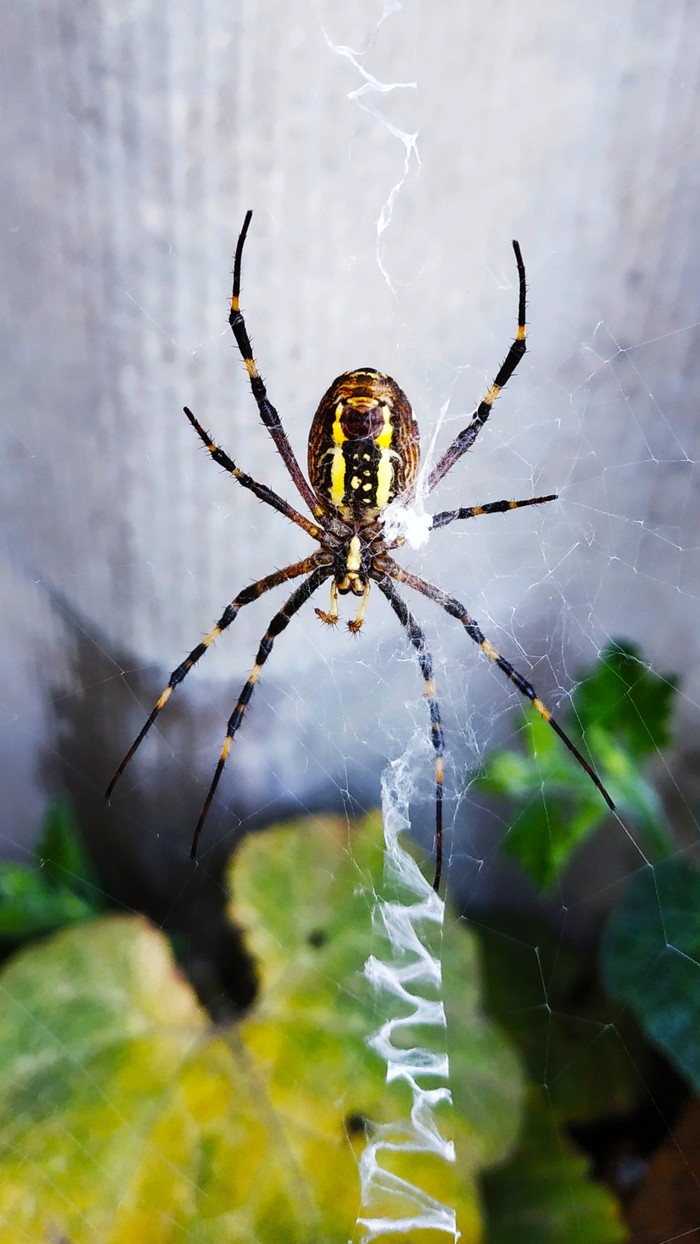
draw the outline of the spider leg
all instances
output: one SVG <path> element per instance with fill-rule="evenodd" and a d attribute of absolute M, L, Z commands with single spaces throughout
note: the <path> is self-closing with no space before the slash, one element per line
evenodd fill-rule
<path fill-rule="evenodd" d="M 239 468 L 223 449 L 213 442 L 209 434 L 202 426 L 188 407 L 184 407 L 183 410 L 194 429 L 211 455 L 214 461 L 232 475 L 241 485 L 254 493 L 259 499 L 278 511 L 302 528 L 313 538 L 318 539 L 322 530 L 311 522 L 266 485 L 259 483 Z"/>
<path fill-rule="evenodd" d="M 273 441 L 285 464 L 294 484 L 314 515 L 323 513 L 318 501 L 302 472 L 282 424 L 278 412 L 268 399 L 265 385 L 254 358 L 243 315 L 240 310 L 240 288 L 242 253 L 252 215 L 251 209 L 246 214 L 235 252 L 231 306 L 229 322 L 248 374 L 253 395 L 257 404 L 262 422 L 271 434 Z"/>
<path fill-rule="evenodd" d="M 443 527 L 459 519 L 467 519 L 485 514 L 502 513 L 519 508 L 549 502 L 557 499 L 557 494 L 515 501 L 503 500 L 470 507 L 464 507 L 451 511 L 441 512 L 433 515 L 430 529 L 435 530 Z"/>
<path fill-rule="evenodd" d="M 234 738 L 241 724 L 246 709 L 263 666 L 271 652 L 275 639 L 287 626 L 295 614 L 332 572 L 330 567 L 324 565 L 316 568 L 310 576 L 295 589 L 282 608 L 272 619 L 261 641 L 253 666 L 227 724 L 227 732 L 216 769 L 194 832 L 191 848 L 191 858 L 195 860 L 200 835 Z"/>
<path fill-rule="evenodd" d="M 427 646 L 425 635 L 403 600 L 395 590 L 388 576 L 381 575 L 377 580 L 380 589 L 393 609 L 416 652 L 424 683 L 424 695 L 429 707 L 431 723 L 431 739 L 435 752 L 436 812 L 435 837 L 435 872 L 433 887 L 435 891 L 439 891 L 442 869 L 443 839 L 443 769 L 444 739 L 439 708 L 433 679 L 432 658 Z"/>
<path fill-rule="evenodd" d="M 512 244 L 515 255 L 519 282 L 518 324 L 515 337 L 501 366 L 492 384 L 476 410 L 470 422 L 455 439 L 433 469 L 428 478 L 428 492 L 432 491 L 458 460 L 472 445 L 489 416 L 494 402 L 510 378 L 526 352 L 526 285 L 525 270 L 519 244 L 515 239 Z"/>
<path fill-rule="evenodd" d="M 584 758 L 538 696 L 534 688 L 515 668 L 507 659 L 503 657 L 485 637 L 480 628 L 460 602 L 432 584 L 405 570 L 391 559 L 385 558 L 384 568 L 391 577 L 407 585 L 432 600 L 462 624 L 470 637 L 501 670 L 523 696 L 530 700 L 533 706 L 544 720 L 549 724 L 596 786 L 611 810 L 616 809 L 613 801 L 594 769 Z"/>
<path fill-rule="evenodd" d="M 192 650 L 186 658 L 172 673 L 167 685 L 161 694 L 144 725 L 119 765 L 106 790 L 105 797 L 109 798 L 117 782 L 161 711 L 167 703 L 173 691 L 225 629 L 229 627 L 242 607 L 250 603 L 269 590 L 289 580 L 315 569 L 318 565 L 318 553 L 273 573 L 244 588 L 226 608 L 216 624 Z M 324 567 L 324 576 L 330 571 Z"/>

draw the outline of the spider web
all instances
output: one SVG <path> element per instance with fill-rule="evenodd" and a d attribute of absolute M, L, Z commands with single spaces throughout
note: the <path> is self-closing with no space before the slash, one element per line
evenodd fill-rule
<path fill-rule="evenodd" d="M 386 819 L 410 815 L 412 836 L 431 853 L 433 761 L 415 656 L 375 591 L 361 637 L 324 630 L 307 607 L 274 646 L 206 827 L 199 870 L 188 869 L 189 839 L 237 693 L 282 592 L 242 611 L 229 634 L 179 690 L 104 812 L 105 781 L 174 667 L 244 584 L 304 554 L 307 539 L 214 471 L 179 410 L 185 401 L 243 468 L 298 503 L 259 422 L 225 323 L 229 256 L 246 207 L 255 209 L 244 265 L 243 304 L 257 357 L 301 462 L 312 409 L 334 375 L 361 364 L 387 369 L 412 398 L 427 462 L 465 425 L 512 340 L 518 296 L 509 239 L 520 238 L 529 277 L 529 351 L 472 450 L 434 494 L 434 509 L 556 492 L 560 500 L 539 510 L 481 518 L 423 538 L 420 512 L 401 562 L 461 598 L 486 634 L 563 718 L 582 674 L 615 637 L 638 644 L 646 670 L 680 675 L 672 750 L 657 751 L 651 768 L 684 860 L 697 843 L 695 756 L 698 715 L 695 377 L 699 355 L 693 171 L 697 166 L 697 57 L 690 6 L 659 16 L 635 1 L 552 18 L 548 6 L 454 6 L 433 20 L 418 4 L 290 5 L 265 15 L 185 0 L 166 14 L 106 0 L 84 13 L 46 3 L 12 7 L 8 28 L 8 140 L 17 183 L 6 201 L 8 324 L 12 345 L 5 434 L 3 598 L 7 603 L 3 803 L 7 854 L 27 860 L 46 800 L 67 790 L 110 895 L 188 941 L 192 960 L 208 957 L 224 926 L 221 865 L 241 836 L 283 817 L 330 811 L 353 817 L 378 804 L 384 779 Z M 513 959 L 534 982 L 528 1006 L 545 1095 L 554 1100 L 561 1070 L 549 1057 L 561 1028 L 576 1030 L 571 1063 L 586 1062 L 608 1032 L 624 1052 L 627 1014 L 621 1005 L 584 1022 L 562 987 L 567 948 L 592 945 L 628 878 L 648 866 L 644 844 L 624 816 L 590 842 L 542 900 L 501 853 L 512 832 L 507 811 L 474 786 L 476 771 L 495 746 L 516 746 L 523 715 L 517 696 L 456 625 L 426 601 L 408 601 L 429 637 L 446 735 L 446 850 L 451 894 L 478 927 L 510 941 Z M 671 1205 L 634 1238 L 652 1244 L 700 1232 L 700 1201 L 691 1134 L 677 1125 L 678 1079 L 667 1090 L 644 1065 L 642 1101 L 653 1139 L 610 1161 L 640 1221 L 651 1154 L 667 1143 L 690 1206 Z M 547 959 L 539 940 L 543 916 L 561 958 Z M 670 916 L 659 884 L 650 898 L 664 927 Z M 515 928 L 497 923 L 504 907 L 520 916 Z"/>

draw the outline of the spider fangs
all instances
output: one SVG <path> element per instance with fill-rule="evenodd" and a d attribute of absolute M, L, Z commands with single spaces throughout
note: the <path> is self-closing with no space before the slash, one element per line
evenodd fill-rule
<path fill-rule="evenodd" d="M 462 624 L 467 634 L 549 724 L 595 784 L 611 810 L 615 804 L 596 773 L 549 712 L 531 684 L 491 644 L 463 605 L 438 587 L 402 568 L 390 554 L 404 542 L 401 537 L 386 541 L 381 519 L 393 499 L 405 505 L 411 501 L 419 463 L 419 432 L 407 398 L 392 378 L 367 367 L 338 376 L 322 399 L 310 428 L 306 480 L 257 368 L 239 301 L 242 253 L 252 214 L 248 211 L 236 247 L 229 323 L 247 370 L 259 413 L 312 519 L 293 508 L 286 500 L 244 472 L 211 438 L 188 408 L 184 412 L 214 461 L 261 500 L 299 526 L 319 545 L 314 553 L 247 586 L 232 599 L 217 622 L 175 670 L 106 790 L 107 797 L 176 687 L 243 608 L 275 586 L 305 576 L 267 626 L 251 670 L 232 713 L 215 771 L 194 832 L 190 855 L 195 859 L 200 834 L 227 758 L 263 666 L 278 635 L 323 582 L 331 579 L 329 610 L 315 609 L 321 621 L 334 626 L 338 620 L 338 596 L 350 594 L 361 598 L 355 618 L 347 624 L 354 634 L 362 628 L 371 582 L 375 582 L 392 609 L 417 655 L 429 711 L 435 760 L 435 890 L 439 889 L 442 867 L 443 730 L 425 635 L 393 584 L 401 583 L 430 599 Z M 495 401 L 525 353 L 525 271 L 518 242 L 513 242 L 518 274 L 518 322 L 515 337 L 494 380 L 469 421 L 428 475 L 427 492 L 431 492 L 474 442 L 488 418 Z M 554 501 L 554 494 L 520 500 L 500 500 L 433 514 L 432 530 L 458 521 Z"/>

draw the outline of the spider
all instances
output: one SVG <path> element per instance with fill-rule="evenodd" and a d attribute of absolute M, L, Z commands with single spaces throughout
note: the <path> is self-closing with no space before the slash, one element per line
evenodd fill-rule
<path fill-rule="evenodd" d="M 192 837 L 191 856 L 195 860 L 201 832 L 236 734 L 275 639 L 318 588 L 330 578 L 329 610 L 314 610 L 323 623 L 334 627 L 339 621 L 339 597 L 351 594 L 360 599 L 355 616 L 347 625 L 356 635 L 362 627 L 372 581 L 386 598 L 415 651 L 423 679 L 435 758 L 435 891 L 439 890 L 442 870 L 444 737 L 433 678 L 432 661 L 425 635 L 393 584 L 404 584 L 431 600 L 462 624 L 468 636 L 531 703 L 578 761 L 612 810 L 614 803 L 598 776 L 550 713 L 528 680 L 491 644 L 464 606 L 455 597 L 401 567 L 390 554 L 406 540 L 386 537 L 382 519 L 391 501 L 408 506 L 414 495 L 420 457 L 419 430 L 406 396 L 391 377 L 367 366 L 338 376 L 321 400 L 310 427 L 306 480 L 255 362 L 240 303 L 242 253 L 253 213 L 248 210 L 236 246 L 229 322 L 246 368 L 259 413 L 312 519 L 301 513 L 271 489 L 244 472 L 210 437 L 187 406 L 183 411 L 213 459 L 260 500 L 295 523 L 319 544 L 311 555 L 263 577 L 237 593 L 213 627 L 173 672 L 145 723 L 117 769 L 107 789 L 107 798 L 171 695 L 216 639 L 232 624 L 241 609 L 275 587 L 298 578 L 303 579 L 271 621 L 261 641 L 255 661 L 228 722 L 224 743 Z M 526 276 L 519 243 L 513 240 L 519 287 L 518 320 L 515 337 L 495 378 L 465 428 L 458 434 L 428 475 L 427 492 L 431 492 L 473 444 L 489 416 L 494 403 L 526 352 Z M 442 528 L 453 522 L 554 501 L 556 494 L 519 500 L 502 500 L 435 513 L 429 529 Z"/>

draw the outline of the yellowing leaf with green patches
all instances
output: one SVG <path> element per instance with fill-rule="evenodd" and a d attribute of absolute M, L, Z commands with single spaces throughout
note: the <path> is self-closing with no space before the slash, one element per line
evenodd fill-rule
<path fill-rule="evenodd" d="M 382 888 L 382 842 L 376 817 L 348 841 L 341 825 L 317 820 L 250 838 L 231 866 L 232 914 L 241 925 L 257 965 L 259 989 L 254 1003 L 241 1023 L 215 1028 L 180 975 L 165 938 L 140 918 L 113 917 L 72 928 L 16 956 L 0 977 L 0 1238 L 4 1243 L 221 1244 L 311 1241 L 344 1244 L 351 1237 L 360 1199 L 358 1159 L 376 1126 L 409 1119 L 411 1100 L 406 1084 L 385 1085 L 385 1065 L 367 1043 L 396 1001 L 374 993 L 362 971 L 368 955 L 388 956 L 382 932 L 373 927 L 373 908 Z M 424 929 L 444 956 L 448 1029 L 408 1029 L 404 1040 L 450 1051 L 456 1109 L 443 1105 L 435 1118 L 442 1136 L 455 1139 L 458 1161 L 452 1165 L 431 1154 L 396 1158 L 391 1169 L 419 1184 L 426 1194 L 455 1207 L 464 1242 L 483 1238 L 477 1179 L 484 1166 L 504 1157 L 515 1140 L 522 1092 L 518 1064 L 501 1032 L 481 1014 L 478 966 L 472 938 L 448 922 L 443 949 L 435 926 Z M 444 1236 L 428 1232 L 419 1238 L 444 1242 Z"/>

